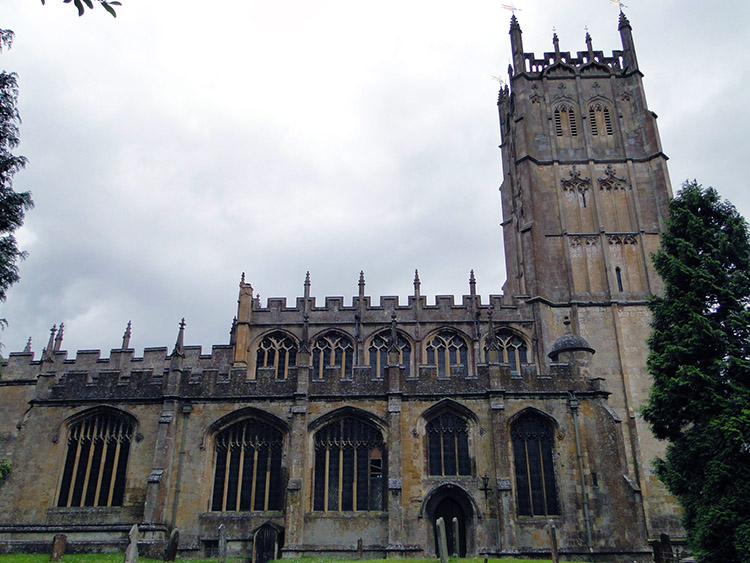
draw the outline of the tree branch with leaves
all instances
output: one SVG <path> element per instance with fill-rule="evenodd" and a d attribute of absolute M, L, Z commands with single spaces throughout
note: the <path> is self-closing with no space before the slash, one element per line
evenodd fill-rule
<path fill-rule="evenodd" d="M 93 9 L 95 4 L 99 4 L 109 13 L 114 17 L 116 17 L 116 13 L 113 6 L 120 6 L 121 2 L 117 1 L 99 0 L 63 0 L 64 3 L 72 3 L 78 10 L 78 15 L 80 16 L 84 15 L 86 8 Z M 41 4 L 45 5 L 45 0 L 41 0 Z"/>

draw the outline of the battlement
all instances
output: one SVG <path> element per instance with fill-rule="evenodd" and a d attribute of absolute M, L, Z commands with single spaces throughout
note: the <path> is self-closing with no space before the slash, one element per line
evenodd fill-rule
<path fill-rule="evenodd" d="M 525 64 L 521 72 L 540 75 L 551 72 L 553 68 L 559 68 L 562 72 L 568 71 L 577 74 L 612 74 L 621 73 L 625 68 L 624 53 L 620 50 L 614 50 L 611 56 L 605 56 L 603 51 L 578 51 L 574 57 L 570 52 L 545 52 L 542 58 L 537 58 L 534 53 L 524 53 Z"/>
<path fill-rule="evenodd" d="M 502 295 L 490 294 L 487 301 L 482 302 L 482 295 L 462 295 L 457 305 L 455 295 L 435 295 L 434 303 L 430 304 L 427 297 L 411 295 L 407 297 L 407 303 L 402 303 L 399 296 L 380 296 L 378 305 L 373 304 L 371 296 L 354 296 L 347 300 L 342 296 L 325 296 L 323 305 L 318 305 L 316 297 L 296 297 L 294 306 L 287 306 L 287 297 L 271 297 L 267 299 L 265 307 L 257 297 L 253 302 L 252 309 L 254 313 L 277 312 L 294 312 L 301 313 L 306 310 L 310 312 L 323 312 L 358 311 L 362 309 L 375 311 L 407 310 L 411 309 L 436 310 L 480 308 L 486 309 L 490 307 L 499 308 L 512 306 Z"/>

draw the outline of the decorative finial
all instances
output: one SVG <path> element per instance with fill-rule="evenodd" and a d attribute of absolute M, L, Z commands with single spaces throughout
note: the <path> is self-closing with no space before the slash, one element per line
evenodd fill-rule
<path fill-rule="evenodd" d="M 56 352 L 60 351 L 63 339 L 63 336 L 64 324 L 61 322 L 58 332 L 55 338 L 54 349 L 55 353 Z"/>
<path fill-rule="evenodd" d="M 308 286 L 310 285 L 310 273 L 308 270 L 306 273 L 305 280 L 304 284 Z"/>
<path fill-rule="evenodd" d="M 488 318 L 488 322 L 489 326 L 486 341 L 487 350 L 498 351 L 500 347 L 494 328 L 493 314 L 494 308 L 491 304 L 487 312 Z"/>
<path fill-rule="evenodd" d="M 128 349 L 129 347 L 131 335 L 131 327 L 132 325 L 130 320 L 129 320 L 126 327 L 124 334 L 123 333 L 122 345 L 121 349 Z"/>
<path fill-rule="evenodd" d="M 389 340 L 388 352 L 399 352 L 398 343 L 397 329 L 396 328 L 397 316 L 395 311 L 393 311 L 391 317 L 390 337 Z"/>
<path fill-rule="evenodd" d="M 592 38 L 588 30 L 588 26 L 585 26 L 586 35 L 585 36 L 585 40 L 589 54 L 592 55 L 593 51 Z"/>
<path fill-rule="evenodd" d="M 183 357 L 184 357 L 184 331 L 186 324 L 184 317 L 180 320 L 178 335 L 175 345 L 175 347 L 172 353 L 173 356 L 177 355 Z"/>
<path fill-rule="evenodd" d="M 246 282 L 245 272 L 242 272 L 241 276 L 240 287 L 244 287 Z"/>
<path fill-rule="evenodd" d="M 310 288 L 311 284 L 310 279 L 310 273 L 308 270 L 306 273 L 304 284 L 304 297 L 305 301 L 309 300 L 310 296 Z"/>
<path fill-rule="evenodd" d="M 473 268 L 470 272 L 469 282 L 470 288 L 470 292 L 471 296 L 475 296 L 476 294 L 476 281 L 474 273 L 474 272 Z"/>
<path fill-rule="evenodd" d="M 54 362 L 53 354 L 55 335 L 58 327 L 54 324 L 50 331 L 50 334 L 47 346 L 43 351 L 43 361 Z"/>
<path fill-rule="evenodd" d="M 23 351 L 25 353 L 30 353 L 31 351 L 32 337 L 30 336 Z"/>
<path fill-rule="evenodd" d="M 414 283 L 414 295 L 417 297 L 421 296 L 420 295 L 421 284 L 418 272 L 418 269 L 415 269 L 415 275 L 413 285 Z"/>

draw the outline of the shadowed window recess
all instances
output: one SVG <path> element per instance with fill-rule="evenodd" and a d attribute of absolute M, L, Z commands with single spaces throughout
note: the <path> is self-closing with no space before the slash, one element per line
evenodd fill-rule
<path fill-rule="evenodd" d="M 446 412 L 429 421 L 426 427 L 428 442 L 428 452 L 429 474 L 446 476 L 471 475 L 471 462 L 469 454 L 468 435 L 468 426 L 466 420 L 450 412 Z"/>
<path fill-rule="evenodd" d="M 381 432 L 373 425 L 352 417 L 347 417 L 335 421 L 320 429 L 315 435 L 314 489 L 313 509 L 317 511 L 353 511 L 384 510 L 384 491 L 385 447 Z"/>
<path fill-rule="evenodd" d="M 211 511 L 268 511 L 281 510 L 283 502 L 282 471 L 281 463 L 282 455 L 283 434 L 271 425 L 254 419 L 246 419 L 232 425 L 217 434 L 215 442 L 215 467 L 213 493 L 211 507 Z"/>
<path fill-rule="evenodd" d="M 64 507 L 122 506 L 124 496 L 126 471 L 134 427 L 134 423 L 124 416 L 113 413 L 97 413 L 70 425 L 68 433 L 67 452 L 57 506 Z"/>
<path fill-rule="evenodd" d="M 553 456 L 554 436 L 554 424 L 543 415 L 531 412 L 522 416 L 511 425 L 511 431 L 515 468 L 518 514 L 529 516 L 558 515 L 559 511 L 555 481 Z"/>

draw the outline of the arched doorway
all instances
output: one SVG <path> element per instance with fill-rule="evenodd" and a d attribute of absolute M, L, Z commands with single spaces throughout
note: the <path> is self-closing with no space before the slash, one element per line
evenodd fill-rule
<path fill-rule="evenodd" d="M 466 517 L 461 504 L 451 497 L 446 497 L 437 504 L 433 516 L 433 526 L 435 538 L 435 551 L 439 554 L 438 539 L 437 520 L 442 517 L 445 523 L 447 546 L 449 555 L 457 554 L 461 557 L 465 557 L 467 552 L 466 545 Z M 455 518 L 458 524 L 458 538 L 456 536 L 453 522 Z M 456 546 L 456 540 L 458 540 L 458 546 Z"/>
<path fill-rule="evenodd" d="M 257 529 L 253 536 L 253 563 L 266 563 L 279 557 L 283 541 L 282 529 L 270 523 L 267 523 Z"/>
<path fill-rule="evenodd" d="M 473 524 L 476 511 L 475 505 L 470 495 L 461 487 L 453 483 L 449 483 L 440 486 L 429 493 L 423 506 L 424 515 L 427 522 L 434 546 L 434 554 L 439 556 L 438 543 L 437 520 L 442 517 L 445 523 L 447 545 L 450 556 L 456 551 L 461 558 L 475 551 Z M 458 535 L 454 533 L 453 523 L 454 517 L 458 524 Z"/>

